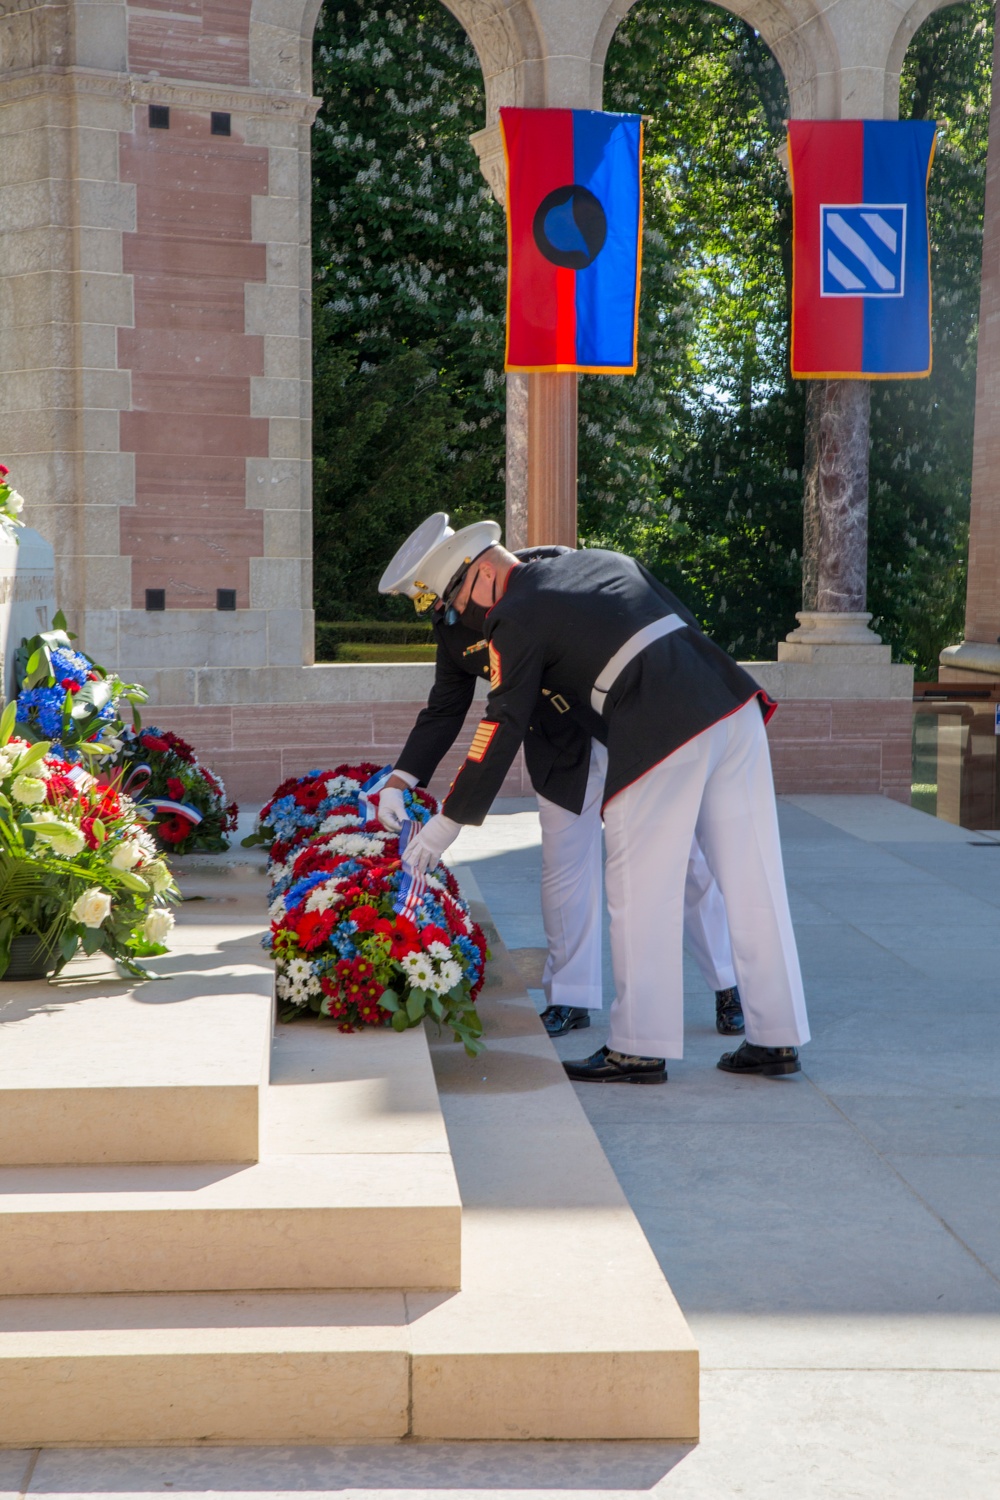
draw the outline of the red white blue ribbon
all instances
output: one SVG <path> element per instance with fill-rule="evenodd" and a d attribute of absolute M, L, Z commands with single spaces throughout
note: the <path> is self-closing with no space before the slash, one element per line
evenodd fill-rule
<path fill-rule="evenodd" d="M 153 798 L 147 798 L 140 805 L 144 808 L 149 808 L 159 815 L 165 815 L 178 816 L 187 820 L 195 827 L 203 820 L 203 815 L 192 805 L 178 802 L 167 799 Z"/>
<path fill-rule="evenodd" d="M 404 852 L 411 836 L 421 826 L 408 819 L 402 825 L 399 836 L 399 850 L 401 862 L 400 886 L 392 908 L 396 914 L 404 916 L 411 920 L 427 887 L 425 876 L 402 862 Z"/>
<path fill-rule="evenodd" d="M 378 813 L 376 804 L 370 799 L 380 792 L 392 773 L 394 768 L 390 765 L 382 768 L 361 785 L 359 796 L 359 808 L 362 824 L 378 820 Z"/>

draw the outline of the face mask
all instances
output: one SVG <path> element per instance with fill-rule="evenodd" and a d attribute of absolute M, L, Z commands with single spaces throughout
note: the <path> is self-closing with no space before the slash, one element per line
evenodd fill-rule
<path fill-rule="evenodd" d="M 464 626 L 481 636 L 485 633 L 485 623 L 488 610 L 487 607 L 470 600 L 458 618 Z"/>

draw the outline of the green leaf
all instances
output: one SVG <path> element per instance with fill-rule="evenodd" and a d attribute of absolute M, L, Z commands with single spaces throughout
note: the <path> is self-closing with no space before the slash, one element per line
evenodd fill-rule
<path fill-rule="evenodd" d="M 399 998 L 393 990 L 386 988 L 379 998 L 379 1004 L 385 1009 L 391 1013 L 396 1014 L 399 1010 Z"/>
<path fill-rule="evenodd" d="M 397 1032 L 401 1032 L 409 1028 L 410 1023 L 407 1017 L 406 1011 L 399 1010 L 392 1015 L 391 1025 Z"/>
<path fill-rule="evenodd" d="M 63 963 L 68 962 L 76 953 L 79 943 L 78 934 L 72 930 L 66 930 L 61 937 L 59 946 Z"/>
<path fill-rule="evenodd" d="M 52 629 L 67 632 L 68 626 L 63 611 L 59 608 L 52 618 Z M 75 635 L 69 639 L 77 639 Z"/>
<path fill-rule="evenodd" d="M 41 740 L 33 744 L 29 750 L 22 753 L 15 765 L 15 771 L 18 775 L 22 774 L 29 768 L 43 759 L 51 747 L 51 741 Z"/>
<path fill-rule="evenodd" d="M 150 888 L 146 880 L 131 871 L 116 871 L 115 876 L 119 883 L 129 890 L 137 892 L 148 892 Z"/>
<path fill-rule="evenodd" d="M 425 1013 L 426 1005 L 426 997 L 423 991 L 414 989 L 410 994 L 405 1005 L 406 1013 L 410 1021 L 414 1024 L 420 1020 Z"/>
<path fill-rule="evenodd" d="M 89 956 L 103 947 L 105 939 L 105 934 L 101 928 L 85 928 L 81 940 L 85 953 Z"/>
<path fill-rule="evenodd" d="M 17 704 L 16 699 L 12 699 L 5 707 L 0 718 L 0 746 L 4 746 L 9 742 L 15 726 L 17 713 Z"/>

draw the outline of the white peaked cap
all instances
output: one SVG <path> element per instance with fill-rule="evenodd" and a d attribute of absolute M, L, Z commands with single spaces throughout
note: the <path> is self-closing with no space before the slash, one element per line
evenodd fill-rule
<path fill-rule="evenodd" d="M 404 594 L 414 599 L 423 594 L 442 596 L 452 578 L 465 562 L 473 560 L 500 540 L 501 529 L 495 521 L 479 521 L 456 532 L 450 527 L 447 513 L 438 512 L 429 517 L 410 535 L 397 552 L 383 574 L 379 584 L 379 592 L 389 594 Z"/>

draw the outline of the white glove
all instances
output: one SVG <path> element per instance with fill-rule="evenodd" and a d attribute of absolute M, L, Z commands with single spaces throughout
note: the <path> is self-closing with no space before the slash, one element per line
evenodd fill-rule
<path fill-rule="evenodd" d="M 398 834 L 404 821 L 409 817 L 405 805 L 403 788 L 386 786 L 379 794 L 378 816 L 381 826 L 392 834 Z"/>
<path fill-rule="evenodd" d="M 443 853 L 456 839 L 462 826 L 439 812 L 431 818 L 420 830 L 411 837 L 402 856 L 403 863 L 414 871 L 425 874 L 439 863 Z"/>

